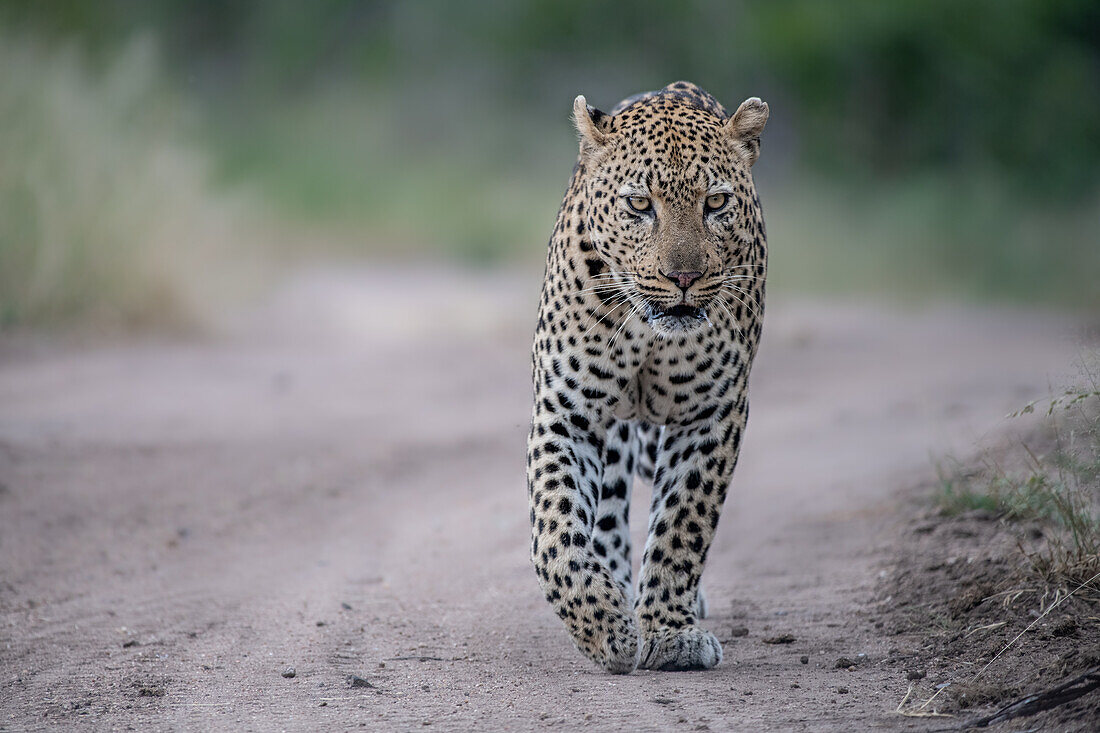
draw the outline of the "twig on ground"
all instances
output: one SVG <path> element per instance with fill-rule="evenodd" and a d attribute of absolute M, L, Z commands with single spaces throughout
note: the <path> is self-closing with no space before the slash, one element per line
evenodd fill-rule
<path fill-rule="evenodd" d="M 1100 688 L 1100 665 L 1080 675 L 1041 692 L 1032 694 L 1004 706 L 992 714 L 964 724 L 961 729 L 978 728 L 1020 717 L 1031 716 L 1071 701 Z"/>

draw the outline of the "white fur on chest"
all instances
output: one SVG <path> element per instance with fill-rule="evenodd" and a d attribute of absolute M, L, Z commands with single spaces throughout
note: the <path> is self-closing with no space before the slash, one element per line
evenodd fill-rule
<path fill-rule="evenodd" d="M 694 401 L 677 403 L 675 399 L 675 390 L 671 389 L 669 379 L 675 373 L 684 369 L 690 354 L 698 358 L 701 347 L 693 338 L 666 339 L 650 332 L 645 339 L 639 365 L 630 371 L 628 384 L 622 391 L 614 410 L 614 417 L 625 420 L 642 420 L 657 425 L 663 425 L 680 417 L 687 407 L 694 407 Z"/>

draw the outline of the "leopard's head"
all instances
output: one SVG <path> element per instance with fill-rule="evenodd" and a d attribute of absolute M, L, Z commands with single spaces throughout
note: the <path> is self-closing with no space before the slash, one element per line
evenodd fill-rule
<path fill-rule="evenodd" d="M 681 81 L 662 90 L 625 101 L 610 114 L 598 111 L 579 95 L 574 102 L 574 119 L 580 136 L 579 181 L 586 236 L 608 268 L 604 292 L 620 292 L 657 333 L 665 335 L 705 327 L 718 308 L 732 312 L 762 283 L 766 269 L 766 242 L 762 214 L 750 171 L 759 154 L 759 138 L 770 113 L 767 104 L 756 98 L 745 100 L 731 117 L 711 96 L 693 85 Z"/>

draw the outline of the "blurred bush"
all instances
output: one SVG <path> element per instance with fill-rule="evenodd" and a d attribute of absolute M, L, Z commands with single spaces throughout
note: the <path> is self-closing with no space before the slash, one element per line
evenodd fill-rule
<path fill-rule="evenodd" d="M 232 201 L 209 191 L 209 171 L 204 156 L 182 142 L 185 107 L 163 85 L 153 45 L 148 39 L 129 42 L 100 73 L 91 73 L 77 49 L 45 47 L 29 39 L 0 34 L 0 132 L 0 327 L 23 323 L 92 322 L 102 326 L 162 325 L 183 320 L 224 281 L 224 270 L 247 251 L 247 241 L 240 237 L 241 216 Z"/>
<path fill-rule="evenodd" d="M 851 170 L 891 177 L 941 170 L 1004 176 L 1029 195 L 1078 201 L 1094 192 L 1100 177 L 1100 19 L 1100 4 L 1086 0 L 931 0 L 889 3 L 861 0 L 840 3 L 788 0 L 755 5 L 749 34 L 759 39 L 757 59 L 796 101 L 804 151 L 827 170 Z"/>
<path fill-rule="evenodd" d="M 50 205 L 79 221 L 81 206 L 104 213 L 104 222 L 70 231 L 106 232 L 151 210 L 189 212 L 213 195 L 199 170 L 177 175 L 190 200 L 131 207 L 129 196 L 107 193 L 128 186 L 149 197 L 155 164 L 180 148 L 162 113 L 169 97 L 197 111 L 189 145 L 205 149 L 220 190 L 244 186 L 260 190 L 282 218 L 340 234 L 364 252 L 426 252 L 477 260 L 540 257 L 576 149 L 567 114 L 578 91 L 607 108 L 626 95 L 685 77 L 697 81 L 731 106 L 752 93 L 768 99 L 774 112 L 757 174 L 770 218 L 774 287 L 806 290 L 935 293 L 1100 306 L 1094 275 L 1100 268 L 1100 4 L 1083 0 L 913 0 L 814 0 L 642 2 L 629 6 L 580 0 L 446 2 L 237 0 L 231 3 L 196 3 L 185 0 L 8 1 L 0 11 L 7 42 L 37 56 L 5 66 L 3 95 L 29 99 L 23 121 L 0 130 L 6 176 L 0 206 L 25 220 L 53 196 L 73 196 Z M 109 92 L 130 57 L 130 39 L 145 32 L 164 54 L 164 76 L 143 83 L 152 101 L 127 107 Z M 74 136 L 51 122 L 51 87 L 69 88 L 82 114 L 106 122 L 85 126 L 97 144 L 68 146 Z M 49 260 L 40 247 L 36 225 L 6 223 L 0 261 Z M 86 285 L 91 293 L 119 267 L 120 292 L 141 282 L 129 257 L 118 256 Z M 56 234 L 76 252 L 119 246 L 110 234 Z M 28 188 L 35 155 L 51 160 L 61 183 Z M 102 167 L 122 160 L 129 176 L 106 176 Z M 28 291 L 34 278 L 2 274 Z M 75 42 L 82 54 L 55 51 Z M 101 205 L 76 204 L 83 197 L 100 198 Z"/>
<path fill-rule="evenodd" d="M 10 0 L 12 18 L 64 36 L 79 35 L 94 47 L 110 47 L 137 30 L 156 29 L 181 77 L 201 80 L 206 88 L 297 93 L 331 80 L 376 81 L 440 96 L 449 105 L 537 108 L 560 115 L 565 98 L 581 86 L 610 100 L 684 76 L 731 98 L 748 87 L 763 87 L 780 98 L 807 159 L 824 165 L 831 177 L 839 170 L 898 176 L 931 168 L 978 169 L 1017 178 L 1027 190 L 1079 197 L 1100 182 L 1100 5 L 1090 0 L 815 0 L 639 2 L 627 12 L 618 4 L 585 0 L 482 0 L 478 2 L 317 0 L 308 4 L 277 0 L 197 4 L 188 0 L 106 0 L 102 2 Z"/>

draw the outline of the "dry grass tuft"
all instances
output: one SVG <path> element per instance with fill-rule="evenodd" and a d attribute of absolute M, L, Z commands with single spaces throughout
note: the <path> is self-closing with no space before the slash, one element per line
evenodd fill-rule
<path fill-rule="evenodd" d="M 1100 589 L 1091 582 L 1100 570 L 1100 379 L 1094 366 L 1082 365 L 1083 383 L 1050 400 L 1043 409 L 1044 431 L 1041 441 L 1047 444 L 1047 450 L 1037 451 L 1024 442 L 1015 453 L 1004 457 L 983 456 L 978 469 L 966 470 L 956 465 L 951 470 L 939 469 L 940 490 L 936 499 L 942 513 L 951 517 L 975 510 L 987 511 L 1008 522 L 1033 520 L 1041 523 L 1041 543 L 1019 546 L 1030 568 L 1045 582 L 1053 603 L 1070 588 L 1083 584 L 1082 594 L 1100 600 Z M 1041 406 L 1033 402 L 1011 416 L 1035 413 Z"/>

